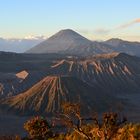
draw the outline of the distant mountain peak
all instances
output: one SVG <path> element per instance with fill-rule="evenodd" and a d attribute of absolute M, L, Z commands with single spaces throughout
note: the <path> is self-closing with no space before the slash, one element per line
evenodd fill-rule
<path fill-rule="evenodd" d="M 112 41 L 110 40 L 115 41 L 124 41 L 122 39 L 118 38 L 112 38 L 106 41 Z"/>
<path fill-rule="evenodd" d="M 117 38 L 112 38 L 110 39 L 105 42 L 115 44 L 113 43 L 118 44 L 120 43 L 125 41 L 124 40 Z"/>
<path fill-rule="evenodd" d="M 77 39 L 78 38 L 87 40 L 89 40 L 78 33 L 71 29 L 63 29 L 65 30 L 61 30 L 49 38 L 48 40 L 59 38 L 60 39 L 71 39 L 69 40 L 73 39 Z"/>
<path fill-rule="evenodd" d="M 93 42 L 89 40 L 78 33 L 70 29 L 64 29 L 66 30 L 62 30 L 58 32 L 43 42 L 29 50 L 29 51 L 26 52 L 29 53 L 56 53 L 64 51 L 68 49 L 73 48 L 80 46 L 81 47 L 89 45 L 88 46 Z"/>
<path fill-rule="evenodd" d="M 63 32 L 63 33 L 67 32 L 71 33 L 69 32 L 73 33 L 77 33 L 73 30 L 71 29 L 63 29 L 58 32 Z"/>

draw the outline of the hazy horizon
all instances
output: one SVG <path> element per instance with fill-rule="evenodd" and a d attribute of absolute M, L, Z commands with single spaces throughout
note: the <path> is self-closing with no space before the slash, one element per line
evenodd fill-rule
<path fill-rule="evenodd" d="M 130 1 L 132 0 L 125 1 L 117 0 L 119 1 L 108 0 L 104 1 L 96 0 L 91 1 L 91 0 L 82 1 L 78 0 L 74 1 L 74 0 L 65 1 L 63 0 L 59 1 L 55 0 L 48 1 L 42 0 L 38 1 L 30 0 L 31 1 L 26 0 L 22 1 L 14 0 L 11 1 L 5 0 L 1 2 L 0 9 L 1 9 L 0 16 L 2 19 L 1 24 L 0 37 L 5 38 L 33 38 L 39 36 L 47 38 L 54 34 L 60 30 L 65 29 L 70 29 L 74 30 L 87 38 L 91 40 L 106 40 L 112 38 L 120 38 L 125 40 L 134 41 L 140 41 L 140 32 L 139 34 L 140 24 L 139 8 L 140 2 L 137 0 Z"/>

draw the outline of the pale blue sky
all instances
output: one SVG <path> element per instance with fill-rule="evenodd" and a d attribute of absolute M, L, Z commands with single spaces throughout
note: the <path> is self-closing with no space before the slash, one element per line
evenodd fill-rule
<path fill-rule="evenodd" d="M 140 0 L 1 0 L 0 3 L 0 36 L 7 38 L 20 38 L 31 35 L 44 35 L 48 37 L 61 29 L 65 29 L 70 28 L 77 31 L 83 35 L 91 39 L 107 39 L 111 37 L 117 37 L 130 40 L 136 40 L 140 41 Z"/>

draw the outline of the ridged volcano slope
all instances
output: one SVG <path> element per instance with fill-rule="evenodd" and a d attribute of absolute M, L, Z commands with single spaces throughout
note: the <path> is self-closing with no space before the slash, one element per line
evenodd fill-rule
<path fill-rule="evenodd" d="M 9 112 L 13 112 L 19 114 L 30 114 L 39 113 L 37 114 L 51 113 L 61 111 L 61 104 L 65 102 L 79 102 L 86 106 L 86 109 L 95 106 L 97 107 L 97 103 L 100 104 L 100 100 L 104 100 L 101 98 L 105 98 L 105 96 L 99 97 L 99 92 L 101 91 L 98 92 L 87 84 L 76 78 L 65 76 L 48 76 L 42 80 L 27 91 L 16 96 L 11 97 L 3 100 L 1 102 L 1 109 Z M 104 102 L 102 102 L 102 105 L 100 105 L 101 109 L 104 106 Z"/>

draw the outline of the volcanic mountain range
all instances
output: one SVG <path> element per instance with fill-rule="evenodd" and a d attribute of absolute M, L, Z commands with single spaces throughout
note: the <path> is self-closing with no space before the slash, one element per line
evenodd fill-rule
<path fill-rule="evenodd" d="M 20 54 L 12 53 L 0 52 L 0 112 L 10 113 L 18 115 L 51 114 L 61 111 L 61 104 L 64 102 L 78 102 L 83 105 L 83 112 L 94 108 L 98 112 L 108 111 L 110 108 L 116 110 L 118 104 L 122 106 L 126 114 L 128 113 L 129 117 L 133 120 L 140 118 L 139 102 L 140 102 L 140 62 L 140 43 L 124 41 L 119 39 L 113 39 L 103 42 L 97 42 L 89 40 L 77 33 L 69 29 L 67 30 L 62 30 L 48 39 L 25 53 Z M 123 53 L 124 51 L 129 54 Z M 131 56 L 136 55 L 138 56 Z"/>
<path fill-rule="evenodd" d="M 62 30 L 57 33 L 46 40 L 44 41 L 32 48 L 25 52 L 28 53 L 58 53 L 75 55 L 86 56 L 97 54 L 109 53 L 114 52 L 121 52 L 128 53 L 128 54 L 140 56 L 140 43 L 138 42 L 132 42 L 126 41 L 119 39 L 114 38 L 103 42 L 92 41 L 86 38 L 74 31 L 70 29 L 65 29 L 67 30 Z"/>

